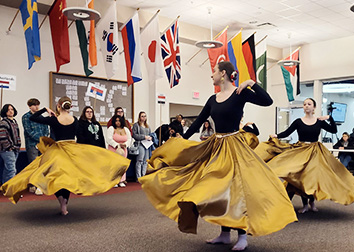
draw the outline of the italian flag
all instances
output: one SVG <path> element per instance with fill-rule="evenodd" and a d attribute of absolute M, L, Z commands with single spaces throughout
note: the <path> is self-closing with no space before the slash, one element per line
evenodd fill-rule
<path fill-rule="evenodd" d="M 300 80 L 299 69 L 299 65 L 295 65 L 293 66 L 281 66 L 281 68 L 286 88 L 288 98 L 289 102 L 290 102 L 294 101 L 294 97 L 300 94 Z M 290 56 L 285 59 L 286 60 L 299 60 L 299 49 L 301 48 L 299 48 L 292 52 Z"/>

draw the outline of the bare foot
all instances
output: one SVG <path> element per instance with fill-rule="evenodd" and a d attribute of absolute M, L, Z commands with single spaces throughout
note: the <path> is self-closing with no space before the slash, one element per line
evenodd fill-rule
<path fill-rule="evenodd" d="M 64 199 L 61 195 L 60 197 L 59 195 L 58 200 L 60 204 L 61 211 L 61 215 L 65 215 L 64 216 L 68 214 L 67 207 L 67 199 Z"/>
<path fill-rule="evenodd" d="M 299 211 L 297 212 L 302 214 L 309 211 L 309 206 L 307 205 L 302 208 L 298 210 Z"/>
<path fill-rule="evenodd" d="M 232 251 L 243 251 L 247 248 L 248 244 L 247 240 L 247 236 L 245 233 L 244 235 L 240 235 L 237 237 L 239 237 L 237 242 L 232 249 Z"/>
<path fill-rule="evenodd" d="M 231 243 L 230 236 L 230 232 L 221 232 L 221 234 L 217 237 L 213 239 L 207 240 L 206 243 L 211 244 L 229 244 Z"/>
<path fill-rule="evenodd" d="M 317 207 L 315 206 L 314 202 L 310 202 L 310 207 L 311 211 L 316 212 L 318 212 L 319 211 Z"/>

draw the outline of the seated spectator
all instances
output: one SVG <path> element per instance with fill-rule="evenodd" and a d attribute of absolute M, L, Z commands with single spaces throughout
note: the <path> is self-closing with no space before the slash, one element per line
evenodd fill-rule
<path fill-rule="evenodd" d="M 349 135 L 346 131 L 342 134 L 342 138 L 333 146 L 333 148 L 341 150 L 348 149 L 354 149 L 354 141 Z M 349 163 L 352 159 L 353 157 L 353 153 L 341 152 L 339 150 L 338 158 L 339 158 L 341 163 L 347 168 Z"/>

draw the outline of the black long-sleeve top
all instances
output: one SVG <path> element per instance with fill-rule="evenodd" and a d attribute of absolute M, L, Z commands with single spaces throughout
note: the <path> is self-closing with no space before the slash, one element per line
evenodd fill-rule
<path fill-rule="evenodd" d="M 278 134 L 277 135 L 278 138 L 283 138 L 288 136 L 294 132 L 296 130 L 297 130 L 298 136 L 299 141 L 304 142 L 314 142 L 318 141 L 318 138 L 320 134 L 321 129 L 323 129 L 331 133 L 337 133 L 337 127 L 332 117 L 330 115 L 329 120 L 330 124 L 326 123 L 328 122 L 322 121 L 317 119 L 316 123 L 312 125 L 308 125 L 304 123 L 301 119 L 301 118 L 296 119 L 290 126 L 288 129 Z"/>
<path fill-rule="evenodd" d="M 251 90 L 247 88 L 243 90 L 239 95 L 234 91 L 229 98 L 222 102 L 216 102 L 216 95 L 211 96 L 208 100 L 201 112 L 197 118 L 189 128 L 183 137 L 187 139 L 191 136 L 198 131 L 202 124 L 206 121 L 209 116 L 211 116 L 215 124 L 215 128 L 217 133 L 230 133 L 239 130 L 239 126 L 243 113 L 243 109 L 246 102 L 249 102 L 257 105 L 264 106 L 270 106 L 273 102 L 269 94 L 258 85 L 254 84 Z"/>
<path fill-rule="evenodd" d="M 40 115 L 47 111 L 45 107 L 32 115 L 30 116 L 30 120 L 43 124 L 46 124 L 51 126 L 51 131 L 52 129 L 56 139 L 56 141 L 63 140 L 71 140 L 75 139 L 76 134 L 77 130 L 77 126 L 78 122 L 76 117 L 74 117 L 74 121 L 73 123 L 68 125 L 64 125 L 60 124 L 56 116 L 41 117 Z"/>

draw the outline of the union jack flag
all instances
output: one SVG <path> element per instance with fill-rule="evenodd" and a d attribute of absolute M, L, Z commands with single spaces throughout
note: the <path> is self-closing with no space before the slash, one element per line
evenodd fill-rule
<path fill-rule="evenodd" d="M 164 64 L 165 71 L 170 84 L 170 88 L 171 88 L 179 84 L 179 80 L 181 77 L 181 64 L 180 60 L 179 39 L 179 31 L 178 18 L 172 25 L 171 27 L 167 29 L 165 33 L 161 37 L 161 43 L 162 57 Z"/>

